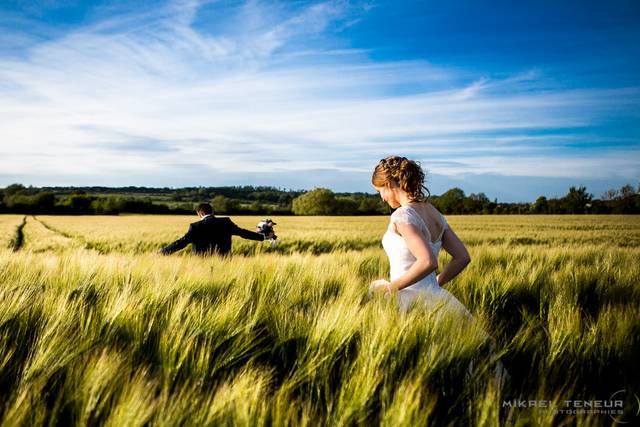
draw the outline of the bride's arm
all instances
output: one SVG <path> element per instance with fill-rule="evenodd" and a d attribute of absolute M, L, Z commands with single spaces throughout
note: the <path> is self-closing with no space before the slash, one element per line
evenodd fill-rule
<path fill-rule="evenodd" d="M 430 274 L 438 268 L 437 260 L 426 240 L 417 227 L 411 224 L 405 223 L 396 223 L 396 228 L 398 232 L 404 239 L 410 251 L 416 259 L 412 266 L 399 278 L 391 282 L 389 286 L 390 290 L 400 290 L 415 283 Z"/>
<path fill-rule="evenodd" d="M 437 276 L 438 284 L 441 286 L 453 279 L 456 276 L 470 263 L 471 259 L 469 254 L 465 246 L 451 228 L 447 227 L 442 238 L 442 248 L 453 257 L 452 258 L 443 271 Z"/>

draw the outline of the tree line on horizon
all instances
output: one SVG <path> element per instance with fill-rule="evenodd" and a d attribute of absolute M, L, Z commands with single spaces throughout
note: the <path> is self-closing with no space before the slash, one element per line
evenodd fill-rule
<path fill-rule="evenodd" d="M 309 191 L 250 186 L 220 187 L 155 188 L 145 187 L 26 187 L 21 184 L 12 184 L 0 190 L 0 213 L 80 215 L 117 215 L 122 213 L 141 214 L 192 214 L 195 204 L 209 200 L 217 214 L 284 215 L 377 215 L 388 214 L 390 210 L 377 194 L 361 193 L 337 193 L 325 188 L 318 188 Z M 437 196 L 430 196 L 429 201 L 445 214 L 640 214 L 640 186 L 625 185 L 619 189 L 610 189 L 597 199 L 583 186 L 571 187 L 565 196 L 556 198 L 538 197 L 534 203 L 507 203 L 490 200 L 483 192 L 466 195 L 461 188 L 453 188 Z"/>

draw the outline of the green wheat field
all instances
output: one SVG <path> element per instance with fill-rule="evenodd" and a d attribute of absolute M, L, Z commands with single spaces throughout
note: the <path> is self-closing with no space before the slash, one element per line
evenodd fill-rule
<path fill-rule="evenodd" d="M 473 323 L 419 306 L 401 315 L 394 300 L 367 297 L 368 282 L 388 276 L 388 261 L 379 243 L 389 220 L 385 217 L 276 217 L 279 245 L 234 239 L 233 258 L 195 257 L 185 251 L 165 258 L 156 251 L 184 233 L 195 217 L 157 216 L 71 217 L 2 215 L 0 221 L 0 423 L 4 426 L 76 425 L 80 426 L 351 425 L 414 426 L 418 425 L 485 426 L 617 425 L 617 421 L 638 422 L 640 387 L 640 216 L 448 216 L 448 221 L 468 247 L 473 261 L 459 277 L 445 286 L 474 313 Z M 615 393 L 624 403 L 618 415 L 558 412 L 565 400 L 607 400 Z M 551 407 L 511 407 L 505 403 L 516 399 L 551 401 Z M 510 374 L 507 382 L 495 381 L 495 367 L 498 356 Z M 260 217 L 234 217 L 237 224 L 252 230 Z M 450 258 L 443 252 L 438 263 L 441 269 Z"/>

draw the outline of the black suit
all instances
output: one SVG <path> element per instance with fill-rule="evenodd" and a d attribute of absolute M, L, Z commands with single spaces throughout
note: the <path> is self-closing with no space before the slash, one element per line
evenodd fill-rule
<path fill-rule="evenodd" d="M 264 240 L 264 235 L 240 228 L 228 218 L 224 217 L 220 218 L 212 216 L 206 216 L 202 220 L 192 223 L 189 227 L 188 232 L 181 238 L 162 249 L 161 253 L 167 255 L 186 247 L 190 242 L 192 246 L 192 253 L 200 255 L 206 255 L 214 253 L 224 255 L 230 252 L 231 248 L 231 236 L 236 235 L 248 239 L 259 241 Z"/>

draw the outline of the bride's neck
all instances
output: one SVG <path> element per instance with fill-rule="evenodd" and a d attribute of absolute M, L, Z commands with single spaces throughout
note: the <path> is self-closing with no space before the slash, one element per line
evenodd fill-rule
<path fill-rule="evenodd" d="M 407 194 L 402 194 L 398 195 L 398 201 L 402 207 L 407 206 L 415 204 L 415 202 L 410 199 Z"/>

